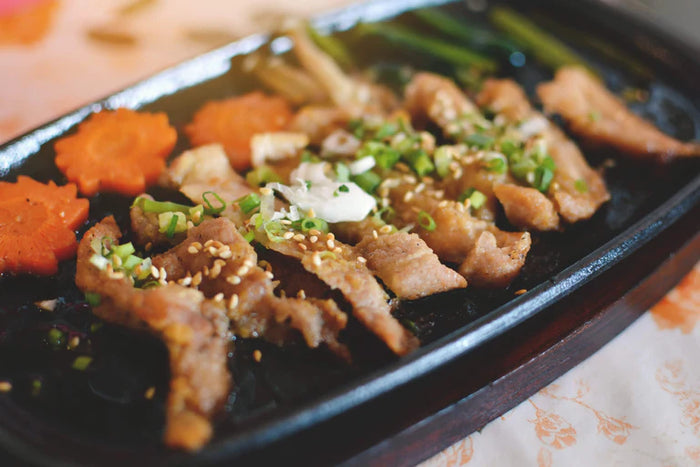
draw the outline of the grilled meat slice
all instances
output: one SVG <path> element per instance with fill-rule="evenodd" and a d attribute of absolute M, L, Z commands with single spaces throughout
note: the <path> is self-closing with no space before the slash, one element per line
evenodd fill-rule
<path fill-rule="evenodd" d="M 128 279 L 99 269 L 91 263 L 90 259 L 94 253 L 91 246 L 93 241 L 109 238 L 116 242 L 122 235 L 113 217 L 109 217 L 87 231 L 80 243 L 77 262 L 76 283 L 81 290 L 100 294 L 101 303 L 92 311 L 98 316 L 108 322 L 150 332 L 162 340 L 168 349 L 171 369 L 171 380 L 166 409 L 166 426 L 164 440 L 168 446 L 191 450 L 196 450 L 205 444 L 212 435 L 211 418 L 224 404 L 231 382 L 227 367 L 228 337 L 228 322 L 222 306 L 205 298 L 200 292 L 177 285 L 172 285 L 143 290 L 134 288 Z"/>
<path fill-rule="evenodd" d="M 601 175 L 590 167 L 576 145 L 564 135 L 564 133 L 551 122 L 545 121 L 544 129 L 534 137 L 541 137 L 546 141 L 548 153 L 556 164 L 553 179 L 547 194 L 554 203 L 559 214 L 567 221 L 571 223 L 590 218 L 601 205 L 608 200 L 610 196 Z M 541 119 L 542 115 L 531 106 L 524 92 L 517 83 L 508 79 L 490 79 L 485 82 L 477 100 L 479 105 L 487 107 L 501 115 L 514 124 L 527 119 Z"/>
<path fill-rule="evenodd" d="M 543 194 L 534 188 L 524 187 L 512 184 L 494 184 L 493 189 L 496 197 L 503 207 L 507 218 L 514 225 L 521 228 L 542 231 L 556 230 L 559 226 L 559 217 L 553 203 Z"/>
<path fill-rule="evenodd" d="M 420 125 L 425 124 L 429 120 L 435 123 L 442 129 L 446 136 L 450 136 L 449 126 L 457 119 L 469 113 L 478 113 L 478 109 L 450 79 L 433 73 L 422 72 L 415 75 L 405 90 L 405 107 L 410 113 L 413 121 Z"/>
<path fill-rule="evenodd" d="M 630 155 L 645 158 L 654 158 L 661 161 L 666 161 L 677 156 L 700 156 L 700 143 L 683 143 L 663 133 L 653 125 L 634 114 L 599 81 L 583 69 L 572 67 L 565 67 L 558 70 L 553 81 L 539 85 L 537 92 L 547 112 L 560 114 L 570 126 L 571 131 L 588 142 L 610 146 Z"/>
<path fill-rule="evenodd" d="M 367 267 L 383 281 L 385 285 L 401 299 L 415 299 L 437 293 L 459 288 L 464 288 L 467 284 L 466 280 L 455 271 L 440 263 L 439 259 L 418 235 L 399 232 L 392 234 L 366 237 L 355 246 L 355 251 L 367 260 Z"/>
<path fill-rule="evenodd" d="M 261 234 L 256 237 L 266 247 L 281 254 L 299 259 L 306 270 L 314 274 L 331 288 L 339 290 L 352 306 L 354 316 L 371 331 L 383 340 L 392 351 L 399 355 L 405 355 L 419 346 L 419 341 L 391 315 L 387 295 L 363 262 L 359 260 L 352 248 L 335 240 L 333 234 L 328 234 L 320 241 L 312 242 L 305 238 L 300 241 L 290 239 L 276 242 L 269 241 L 265 235 Z"/>
<path fill-rule="evenodd" d="M 347 317 L 331 300 L 312 302 L 276 297 L 271 274 L 259 267 L 255 250 L 238 232 L 234 224 L 225 217 L 205 221 L 188 231 L 187 239 L 167 252 L 152 259 L 154 266 L 165 270 L 168 279 L 184 285 L 198 287 L 206 297 L 217 299 L 227 304 L 232 330 L 241 337 L 262 337 L 280 345 L 294 337 L 290 330 L 295 329 L 302 334 L 308 346 L 314 348 L 323 343 L 344 358 L 349 357 L 343 345 L 337 342 L 338 333 L 345 327 Z"/>

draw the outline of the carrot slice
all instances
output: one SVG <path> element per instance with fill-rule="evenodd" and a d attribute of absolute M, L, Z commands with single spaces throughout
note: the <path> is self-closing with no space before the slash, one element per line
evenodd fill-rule
<path fill-rule="evenodd" d="M 0 182 L 0 274 L 7 272 L 16 273 L 33 273 L 43 275 L 50 275 L 56 273 L 58 268 L 58 261 L 67 259 L 74 255 L 78 246 L 74 230 L 88 217 L 89 205 L 88 199 L 77 199 L 77 188 L 73 183 L 58 188 L 53 182 L 43 184 L 25 176 L 19 176 L 16 183 Z"/>
<path fill-rule="evenodd" d="M 118 109 L 114 111 L 104 111 L 94 114 L 90 118 L 79 125 L 77 133 L 59 140 L 55 144 L 56 155 L 55 162 L 57 166 L 71 182 L 77 183 L 82 194 L 91 196 L 100 191 L 110 191 L 132 196 L 142 193 L 150 185 L 156 182 L 159 175 L 165 167 L 165 160 L 173 149 L 177 139 L 176 130 L 169 125 L 168 118 L 164 113 L 144 113 L 126 109 Z"/>
<path fill-rule="evenodd" d="M 185 131 L 193 146 L 197 146 L 214 143 L 222 144 L 232 166 L 239 171 L 251 167 L 251 158 L 250 141 L 253 135 L 259 133 L 279 131 L 286 127 L 292 117 L 292 111 L 287 101 L 277 96 L 268 96 L 261 92 L 257 91 L 240 96 L 230 98 L 220 101 L 211 101 L 207 103 L 195 113 L 193 121 L 185 127 Z"/>

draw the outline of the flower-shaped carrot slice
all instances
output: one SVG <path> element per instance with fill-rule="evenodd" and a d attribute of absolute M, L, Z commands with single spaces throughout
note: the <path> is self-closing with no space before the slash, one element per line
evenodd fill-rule
<path fill-rule="evenodd" d="M 142 193 L 148 185 L 154 184 L 165 166 L 165 161 L 175 145 L 177 138 L 176 130 L 169 125 L 168 118 L 164 113 L 153 114 L 133 111 L 128 109 L 118 109 L 114 111 L 103 111 L 95 114 L 79 125 L 77 133 L 59 140 L 55 144 L 56 155 L 55 163 L 70 181 L 77 183 L 82 194 L 91 196 L 100 191 L 110 191 L 132 196 Z"/>
<path fill-rule="evenodd" d="M 212 101 L 207 103 L 195 113 L 193 121 L 185 127 L 185 132 L 194 146 L 216 143 L 222 144 L 232 166 L 239 171 L 251 167 L 251 156 L 250 141 L 253 135 L 260 133 L 280 131 L 287 126 L 292 117 L 292 111 L 287 101 L 280 97 L 274 96 L 268 96 L 258 91 L 220 101 Z"/>
<path fill-rule="evenodd" d="M 85 199 L 77 199 L 77 187 L 73 183 L 58 188 L 53 182 L 43 184 L 25 176 L 19 176 L 16 183 L 0 182 L 0 274 L 7 272 L 18 273 L 33 273 L 43 275 L 49 275 L 57 272 L 59 260 L 68 259 L 76 253 L 77 242 L 74 230 L 87 219 L 90 203 Z"/>

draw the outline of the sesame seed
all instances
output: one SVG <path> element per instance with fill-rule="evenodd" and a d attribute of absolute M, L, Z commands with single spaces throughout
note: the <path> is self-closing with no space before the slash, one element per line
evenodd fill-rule
<path fill-rule="evenodd" d="M 306 298 L 306 294 L 304 290 L 302 289 L 300 289 L 297 294 L 297 297 L 301 299 L 305 299 Z"/>
<path fill-rule="evenodd" d="M 310 209 L 309 209 L 307 214 L 309 218 L 315 218 L 316 216 L 315 212 L 312 208 Z"/>
<path fill-rule="evenodd" d="M 207 251 L 208 251 L 211 256 L 218 256 L 219 251 L 218 248 L 214 247 L 215 246 L 210 246 Z"/>
<path fill-rule="evenodd" d="M 414 191 L 415 191 L 416 195 L 417 194 L 423 191 L 426 187 L 425 183 L 421 183 L 417 185 Z"/>
<path fill-rule="evenodd" d="M 209 276 L 210 272 L 210 271 L 209 267 L 205 265 L 202 270 L 202 271 L 203 276 Z"/>
<path fill-rule="evenodd" d="M 439 202 L 438 205 L 439 208 L 443 208 L 447 206 L 448 205 L 448 201 L 447 200 L 443 200 Z"/>
<path fill-rule="evenodd" d="M 187 248 L 187 252 L 191 254 L 195 254 L 199 253 L 199 250 L 192 245 L 191 245 Z"/>
<path fill-rule="evenodd" d="M 392 232 L 392 230 L 393 230 L 391 225 L 385 225 L 380 228 L 379 232 L 383 234 L 387 234 Z"/>
<path fill-rule="evenodd" d="M 305 240 L 305 236 L 302 234 L 300 233 L 296 233 L 298 234 L 293 235 L 293 239 L 298 242 Z"/>
<path fill-rule="evenodd" d="M 326 236 L 327 239 L 335 240 L 335 235 L 331 232 L 329 232 Z"/>
<path fill-rule="evenodd" d="M 414 194 L 412 191 L 407 191 L 404 195 L 403 200 L 404 202 L 408 202 L 413 198 Z"/>
<path fill-rule="evenodd" d="M 307 246 L 303 243 L 298 243 L 299 250 L 300 248 L 302 251 L 306 251 L 307 250 Z"/>
<path fill-rule="evenodd" d="M 335 248 L 335 244 L 334 240 L 330 239 L 329 238 L 326 242 L 328 249 L 332 249 Z"/>
<path fill-rule="evenodd" d="M 194 228 L 194 224 L 191 220 L 187 220 L 186 223 L 186 227 L 188 230 Z"/>
<path fill-rule="evenodd" d="M 152 386 L 145 391 L 144 396 L 146 399 L 150 400 L 154 397 L 156 388 Z"/>
<path fill-rule="evenodd" d="M 120 272 L 112 272 L 108 274 L 110 278 L 115 279 L 121 279 L 125 278 L 125 277 L 124 273 Z"/>
<path fill-rule="evenodd" d="M 239 300 L 239 298 L 237 294 L 233 294 L 230 298 L 228 305 L 229 310 L 233 310 L 234 309 L 238 306 Z"/>
<path fill-rule="evenodd" d="M 222 292 L 218 292 L 213 298 L 214 301 L 219 302 L 223 301 L 224 297 L 224 295 Z"/>
<path fill-rule="evenodd" d="M 209 239 L 211 240 L 207 240 L 204 244 L 205 249 L 206 248 L 210 246 L 212 246 L 213 242 L 213 240 Z"/>
<path fill-rule="evenodd" d="M 272 189 L 266 187 L 262 187 L 261 189 L 260 187 L 260 193 L 265 196 L 271 195 L 272 193 Z"/>
<path fill-rule="evenodd" d="M 0 381 L 0 392 L 6 393 L 12 390 L 12 385 L 10 382 L 6 381 Z"/>
<path fill-rule="evenodd" d="M 183 286 L 188 286 L 190 285 L 192 281 L 192 277 L 191 276 L 187 276 L 183 278 L 182 278 L 177 281 L 177 283 Z"/>
<path fill-rule="evenodd" d="M 268 270 L 272 267 L 271 266 L 269 262 L 265 260 L 261 260 L 258 264 L 259 266 Z M 245 260 L 244 263 L 245 264 L 246 264 Z M 252 263 L 251 266 L 253 265 Z M 246 261 L 248 261 L 247 259 Z"/>
<path fill-rule="evenodd" d="M 69 346 L 72 350 L 73 349 L 78 347 L 80 343 L 80 339 L 79 336 L 74 336 L 70 339 L 69 344 Z"/>
<path fill-rule="evenodd" d="M 227 276 L 226 281 L 229 283 L 233 285 L 237 285 L 241 283 L 241 279 L 239 276 L 235 275 L 232 275 L 228 277 Z"/>
<path fill-rule="evenodd" d="M 255 361 L 256 362 L 260 362 L 262 358 L 262 353 L 261 351 L 256 349 L 253 353 L 253 358 Z"/>
<path fill-rule="evenodd" d="M 318 240 L 318 236 L 314 235 L 312 235 L 309 239 L 309 240 L 312 244 L 317 242 Z"/>
<path fill-rule="evenodd" d="M 314 236 L 318 236 L 322 233 L 319 230 L 315 229 L 311 229 L 309 232 L 310 235 Z"/>
<path fill-rule="evenodd" d="M 513 293 L 516 295 L 521 295 L 527 292 L 527 289 L 520 289 L 516 291 Z"/>
<path fill-rule="evenodd" d="M 119 256 L 115 254 L 116 255 L 112 256 L 112 260 L 114 267 L 118 268 L 119 267 L 122 265 L 122 260 Z"/>
<path fill-rule="evenodd" d="M 373 238 L 377 239 L 378 238 L 378 234 L 376 230 L 375 231 L 373 228 L 372 233 Z"/>
<path fill-rule="evenodd" d="M 218 257 L 224 259 L 228 259 L 232 257 L 233 255 L 232 250 L 231 252 L 230 248 L 227 250 L 220 250 L 218 254 Z"/>
<path fill-rule="evenodd" d="M 200 285 L 202 281 L 202 274 L 201 272 L 197 272 L 192 278 L 192 279 L 191 283 L 193 287 L 196 287 Z"/>
<path fill-rule="evenodd" d="M 150 251 L 151 250 L 153 245 L 152 246 L 152 242 L 148 242 L 145 246 L 144 248 L 146 252 Z"/>
<path fill-rule="evenodd" d="M 319 266 L 321 265 L 321 260 L 320 256 L 318 252 L 314 252 L 313 256 L 312 257 L 312 261 L 314 265 Z"/>
<path fill-rule="evenodd" d="M 254 267 L 255 265 L 255 261 L 250 258 L 246 258 L 243 262 L 243 265 L 247 266 L 250 268 Z M 266 262 L 268 266 L 269 266 L 269 263 Z"/>
<path fill-rule="evenodd" d="M 213 279 L 215 279 L 220 275 L 222 266 L 217 264 L 216 264 L 210 269 L 209 273 L 209 277 Z"/>
<path fill-rule="evenodd" d="M 417 181 L 415 177 L 411 175 L 405 175 L 403 178 L 404 182 L 410 184 L 415 184 Z"/>
<path fill-rule="evenodd" d="M 283 234 L 283 238 L 287 240 L 292 239 L 294 236 L 295 235 L 294 232 L 288 231 L 290 232 L 286 232 Z"/>
<path fill-rule="evenodd" d="M 363 264 L 367 262 L 367 259 L 362 256 L 358 256 L 357 259 L 358 262 Z"/>
<path fill-rule="evenodd" d="M 463 174 L 463 171 L 461 167 L 458 167 L 453 173 L 454 178 L 457 179 L 461 178 Z"/>
<path fill-rule="evenodd" d="M 460 203 L 457 203 L 456 206 L 457 210 L 462 213 L 466 212 L 465 211 L 465 205 Z"/>
<path fill-rule="evenodd" d="M 236 273 L 239 276 L 244 276 L 248 273 L 250 269 L 248 266 L 244 265 L 240 267 L 239 267 Z"/>
<path fill-rule="evenodd" d="M 283 225 L 291 225 L 292 223 L 292 221 L 288 219 L 281 219 L 280 222 Z"/>
<path fill-rule="evenodd" d="M 343 252 L 341 251 L 343 251 L 341 247 L 335 247 L 333 250 L 334 253 L 338 253 L 339 254 Z"/>
<path fill-rule="evenodd" d="M 434 194 L 435 198 L 440 199 L 442 199 L 444 196 L 444 190 L 438 190 L 434 192 Z"/>
<path fill-rule="evenodd" d="M 270 271 L 266 271 L 265 274 L 269 279 L 272 279 L 274 276 L 272 272 Z"/>

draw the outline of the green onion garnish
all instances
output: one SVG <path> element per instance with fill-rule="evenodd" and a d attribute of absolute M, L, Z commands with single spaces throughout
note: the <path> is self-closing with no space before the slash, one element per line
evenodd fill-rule
<path fill-rule="evenodd" d="M 442 178 L 446 177 L 449 173 L 450 170 L 449 167 L 452 161 L 452 156 L 449 149 L 445 146 L 439 146 L 435 151 L 433 155 L 436 170 L 439 176 Z"/>
<path fill-rule="evenodd" d="M 129 255 L 123 262 L 122 267 L 125 269 L 130 271 L 134 269 L 135 267 L 143 262 L 143 259 L 138 257 L 134 255 Z"/>
<path fill-rule="evenodd" d="M 387 122 L 380 127 L 375 134 L 375 139 L 382 139 L 395 135 L 399 130 L 398 125 L 391 122 Z"/>
<path fill-rule="evenodd" d="M 99 306 L 101 302 L 101 298 L 100 294 L 92 292 L 85 292 L 85 298 L 86 300 L 92 307 Z"/>
<path fill-rule="evenodd" d="M 425 150 L 419 149 L 411 152 L 405 156 L 407 161 L 413 170 L 421 177 L 426 175 L 434 171 L 435 167 L 433 163 Z"/>
<path fill-rule="evenodd" d="M 376 224 L 380 225 L 384 225 L 391 222 L 396 213 L 394 209 L 390 206 L 386 206 L 377 211 L 373 216 L 373 220 Z"/>
<path fill-rule="evenodd" d="M 282 180 L 279 176 L 273 169 L 266 165 L 262 165 L 252 170 L 246 174 L 246 181 L 252 186 L 262 186 L 268 183 L 273 182 L 282 182 Z M 302 158 L 303 161 L 303 155 Z"/>
<path fill-rule="evenodd" d="M 500 151 L 510 159 L 519 149 L 519 145 L 514 142 L 514 141 L 506 139 L 501 141 L 499 145 Z"/>
<path fill-rule="evenodd" d="M 486 195 L 479 191 L 474 188 L 469 188 L 457 199 L 462 203 L 469 199 L 469 206 L 475 209 L 481 208 L 485 203 L 487 199 Z"/>
<path fill-rule="evenodd" d="M 207 191 L 202 194 L 203 201 L 206 205 L 205 214 L 219 214 L 224 210 L 226 206 L 226 202 L 216 193 L 211 191 Z M 214 197 L 220 205 L 219 207 L 214 207 L 208 198 L 208 194 Z"/>
<path fill-rule="evenodd" d="M 173 238 L 173 237 L 175 233 L 179 218 L 180 217 L 176 215 L 172 215 L 167 225 L 167 227 L 165 233 L 168 238 Z"/>
<path fill-rule="evenodd" d="M 553 171 L 548 167 L 541 165 L 535 170 L 535 174 L 534 187 L 543 193 L 547 192 L 553 178 Z"/>
<path fill-rule="evenodd" d="M 79 371 L 84 371 L 88 368 L 92 361 L 92 357 L 88 356 L 78 356 L 78 358 L 77 356 L 73 362 L 72 367 L 72 368 Z"/>
<path fill-rule="evenodd" d="M 480 133 L 473 133 L 462 140 L 470 146 L 475 146 L 481 149 L 486 149 L 492 146 L 494 142 L 494 138 Z"/>
<path fill-rule="evenodd" d="M 245 240 L 249 243 L 250 243 L 254 240 L 255 236 L 253 231 L 247 231 L 243 236 Z"/>
<path fill-rule="evenodd" d="M 425 211 L 419 211 L 417 219 L 419 225 L 423 228 L 428 231 L 434 231 L 437 226 L 433 218 Z"/>
<path fill-rule="evenodd" d="M 364 137 L 365 131 L 364 127 L 364 123 L 362 119 L 353 119 L 348 122 L 348 126 L 351 131 L 356 138 L 361 139 Z"/>
<path fill-rule="evenodd" d="M 192 206 L 188 206 L 172 202 L 163 202 L 152 200 L 147 198 L 139 197 L 134 201 L 133 205 L 140 205 L 145 213 L 154 213 L 177 212 L 188 213 Z"/>
<path fill-rule="evenodd" d="M 341 182 L 348 182 L 350 179 L 350 172 L 349 167 L 345 164 L 339 161 L 335 167 L 336 179 Z"/>
<path fill-rule="evenodd" d="M 349 192 L 349 190 L 348 186 L 343 184 L 338 189 L 339 192 L 345 193 Z"/>
<path fill-rule="evenodd" d="M 327 223 L 325 220 L 318 218 L 306 218 L 301 221 L 300 226 L 302 231 L 306 233 L 314 229 L 326 233 L 330 230 Z"/>
<path fill-rule="evenodd" d="M 127 259 L 131 255 L 136 251 L 131 242 L 120 245 L 114 246 L 113 245 L 112 250 L 113 254 L 119 256 L 123 260 Z"/>
<path fill-rule="evenodd" d="M 505 161 L 499 157 L 495 157 L 487 162 L 485 166 L 488 171 L 496 173 L 501 174 L 505 173 L 507 169 L 507 165 Z"/>
<path fill-rule="evenodd" d="M 286 228 L 278 221 L 272 221 L 264 224 L 263 228 L 268 237 L 269 240 L 273 242 L 280 242 L 284 240 L 284 237 L 280 234 L 286 231 Z"/>
<path fill-rule="evenodd" d="M 247 214 L 251 212 L 260 206 L 261 201 L 258 195 L 254 193 L 251 193 L 237 200 L 237 202 L 243 213 Z"/>
<path fill-rule="evenodd" d="M 57 346 L 61 345 L 64 341 L 65 333 L 59 329 L 55 328 L 51 328 L 48 332 L 47 336 L 49 344 L 53 346 Z"/>
<path fill-rule="evenodd" d="M 366 192 L 373 195 L 375 191 L 382 181 L 380 175 L 370 171 L 369 171 L 356 175 L 351 179 Z"/>
<path fill-rule="evenodd" d="M 585 193 L 588 192 L 588 187 L 587 182 L 583 179 L 578 179 L 574 182 L 574 186 L 577 191 L 581 193 Z"/>

